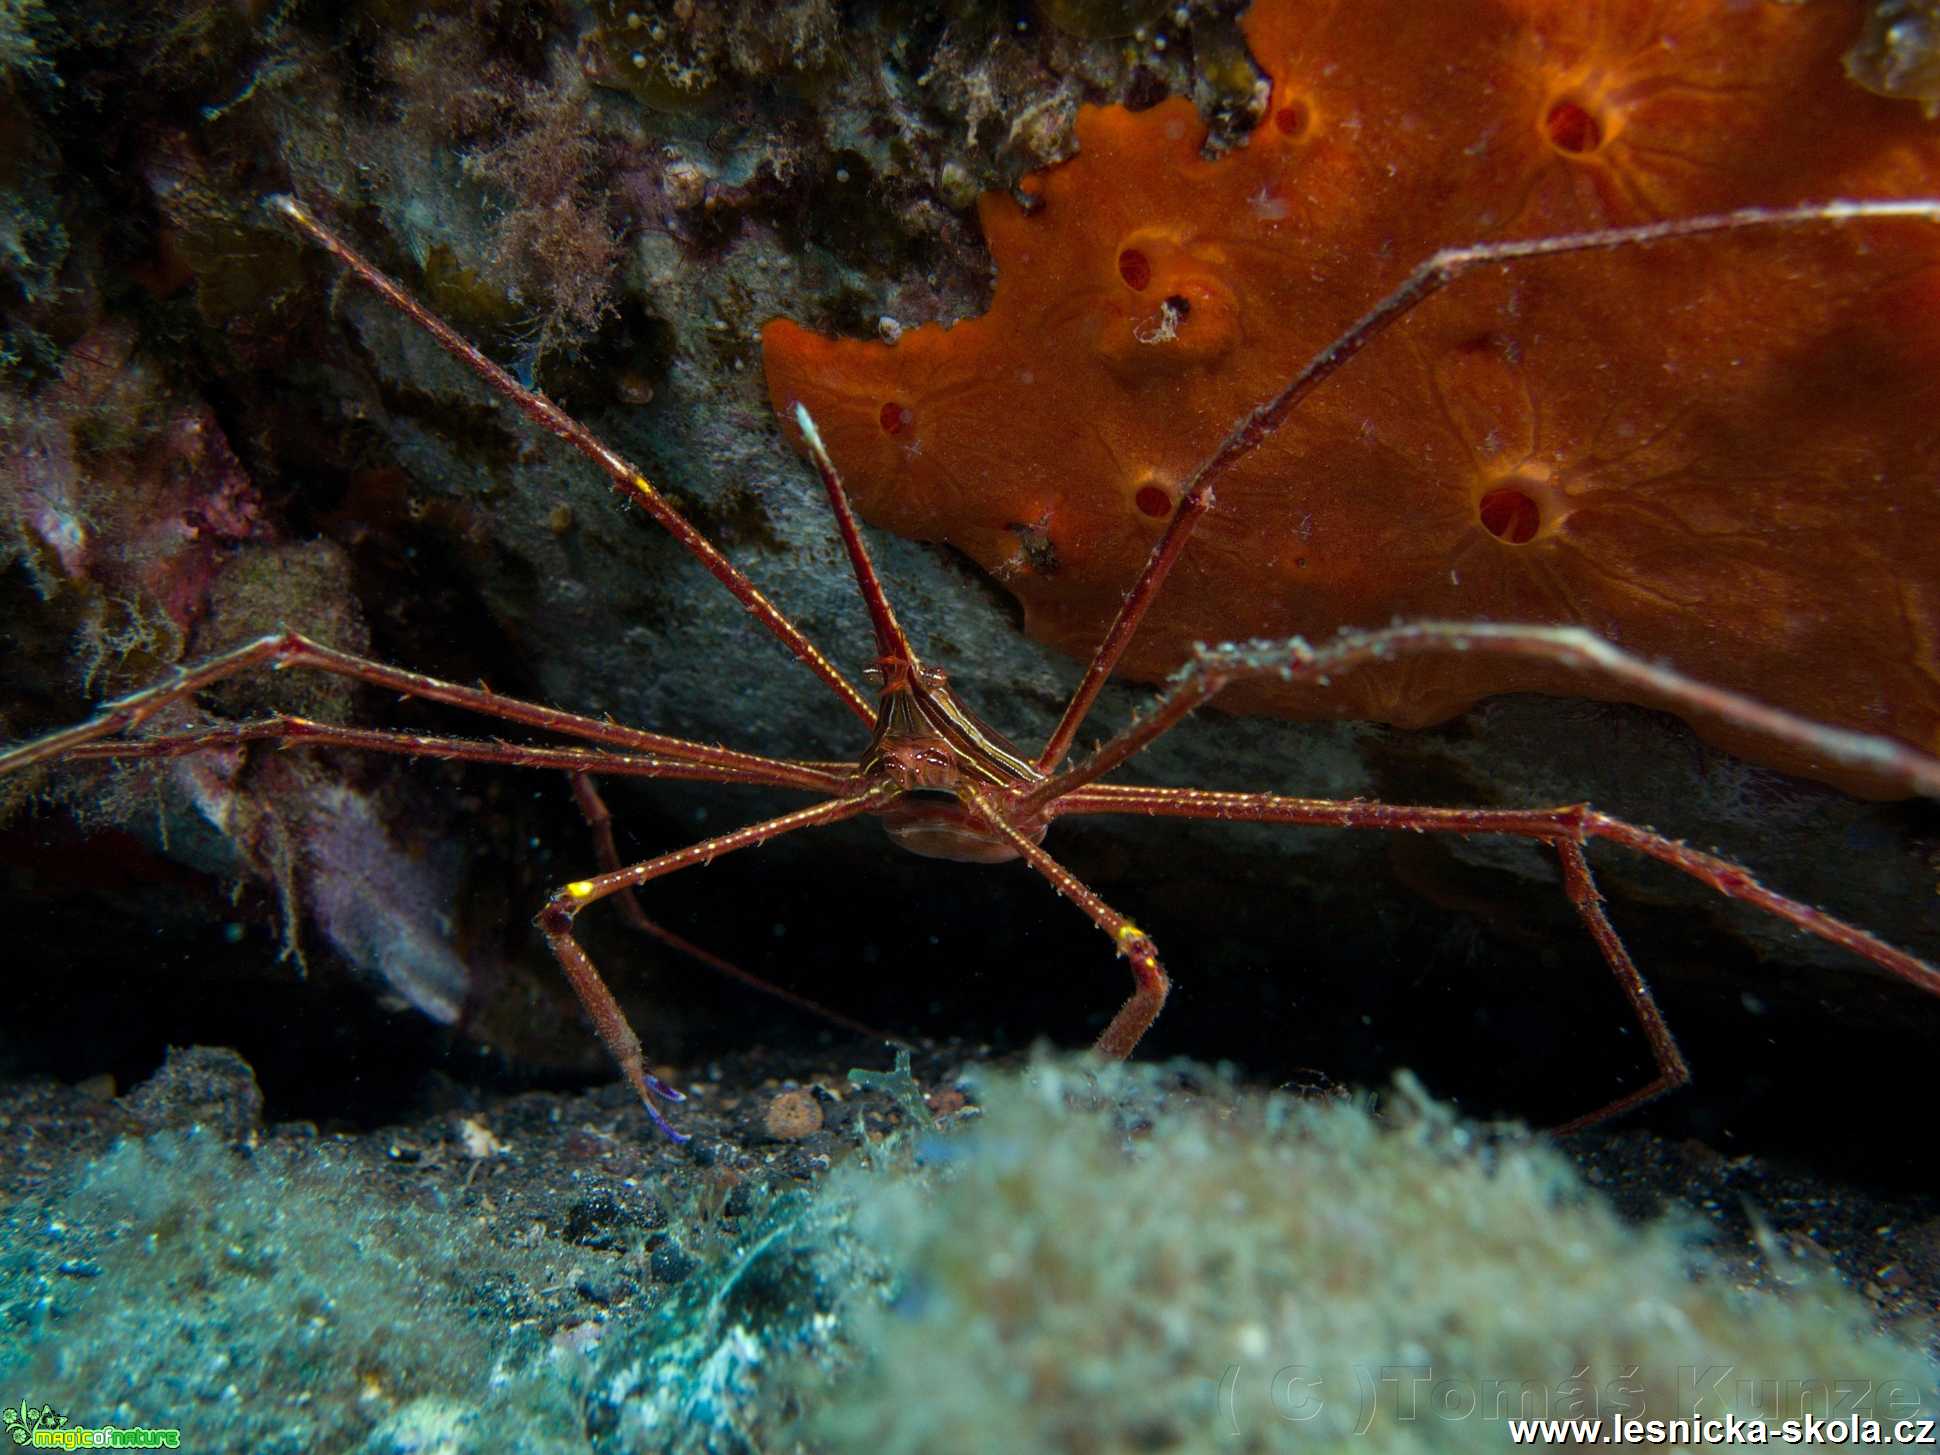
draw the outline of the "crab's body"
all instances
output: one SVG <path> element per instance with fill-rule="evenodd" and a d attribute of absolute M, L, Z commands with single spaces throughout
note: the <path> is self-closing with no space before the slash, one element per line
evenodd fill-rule
<path fill-rule="evenodd" d="M 909 852 L 926 857 L 978 864 L 1005 863 L 1018 857 L 1017 851 L 958 796 L 963 785 L 973 783 L 1008 801 L 1045 779 L 1003 735 L 988 725 L 962 702 L 942 669 L 891 660 L 876 669 L 883 678 L 876 727 L 856 769 L 859 782 L 892 784 L 904 792 L 878 813 L 891 839 Z M 1019 825 L 1033 843 L 1041 840 L 1048 825 L 1041 819 Z"/>

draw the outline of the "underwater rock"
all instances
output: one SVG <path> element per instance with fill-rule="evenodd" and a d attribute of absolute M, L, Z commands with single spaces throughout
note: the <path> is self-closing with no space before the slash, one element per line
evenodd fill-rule
<path fill-rule="evenodd" d="M 199 1127 L 226 1143 L 242 1143 L 255 1135 L 263 1125 L 263 1096 L 251 1066 L 231 1049 L 199 1046 L 170 1049 L 161 1070 L 128 1093 L 122 1104 L 132 1115 L 152 1128 L 186 1130 Z"/>

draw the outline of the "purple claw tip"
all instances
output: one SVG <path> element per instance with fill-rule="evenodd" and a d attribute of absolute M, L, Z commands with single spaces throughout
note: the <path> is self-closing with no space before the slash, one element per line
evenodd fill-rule
<path fill-rule="evenodd" d="M 691 1140 L 691 1136 L 676 1130 L 650 1101 L 643 1101 L 645 1109 L 659 1131 L 676 1144 L 685 1144 Z M 644 1079 L 648 1090 L 654 1095 L 671 1103 L 683 1102 L 686 1098 L 683 1093 L 650 1073 L 644 1073 Z"/>
<path fill-rule="evenodd" d="M 674 1143 L 683 1145 L 691 1141 L 691 1134 L 682 1133 L 676 1129 L 653 1107 L 647 1107 L 649 1115 L 661 1133 Z"/>

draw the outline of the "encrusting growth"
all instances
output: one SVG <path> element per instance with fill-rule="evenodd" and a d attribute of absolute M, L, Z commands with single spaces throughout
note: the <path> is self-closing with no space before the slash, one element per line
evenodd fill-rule
<path fill-rule="evenodd" d="M 1206 127 L 1187 100 L 1080 111 L 1077 157 L 1023 180 L 1032 208 L 990 192 L 978 209 L 999 279 L 983 317 L 904 331 L 896 343 L 831 340 L 779 319 L 763 335 L 770 392 L 785 426 L 806 402 L 870 524 L 963 549 L 1018 597 L 1031 635 L 1087 659 L 1202 466 L 1241 418 L 1436 250 L 1841 198 L 1899 199 L 1940 194 L 1940 130 L 1918 103 L 1874 95 L 1846 74 L 1862 20 L 1855 4 L 1717 6 L 1706 0 L 1371 0 L 1345 5 L 1256 0 L 1244 25 L 1272 95 L 1247 144 L 1209 160 Z M 1940 368 L 1940 229 L 1881 218 L 1837 228 L 1758 230 L 1476 270 L 1394 328 L 1232 467 L 1118 669 L 1154 681 L 1184 662 L 1194 643 L 1378 628 L 1400 620 L 1487 620 L 1581 625 L 1641 656 L 1825 722 L 1940 748 Z M 1233 690 L 1228 708 L 1428 726 L 1495 692 L 1533 691 L 1669 704 L 1538 661 L 1447 654 L 1369 670 L 1328 689 L 1259 681 Z M 1866 794 L 1892 795 L 1894 784 L 1698 718 L 1697 730 L 1746 756 Z"/>

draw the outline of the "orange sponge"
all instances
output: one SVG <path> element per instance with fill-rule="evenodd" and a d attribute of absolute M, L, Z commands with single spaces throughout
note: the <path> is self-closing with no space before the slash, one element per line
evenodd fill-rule
<path fill-rule="evenodd" d="M 979 209 L 999 278 L 989 313 L 954 326 L 911 329 L 895 345 L 826 339 L 779 319 L 763 334 L 771 395 L 792 435 L 792 403 L 807 403 L 870 523 L 963 548 L 1019 597 L 1031 634 L 1087 657 L 1172 513 L 1183 480 L 1243 416 L 1437 247 L 1820 199 L 1940 195 L 1940 123 L 1851 82 L 1841 60 L 1861 31 L 1857 3 L 1715 5 L 1712 0 L 1259 0 L 1245 22 L 1249 44 L 1274 83 L 1264 119 L 1243 148 L 1205 160 L 1205 127 L 1187 101 L 1081 112 L 1078 157 L 1026 179 L 1035 211 L 992 192 Z M 1198 641 L 1307 634 L 1427 617 L 1583 624 L 1634 651 L 1803 714 L 1940 750 L 1940 228 L 1918 221 L 1759 231 L 1520 264 L 1463 280 L 1377 340 L 1228 477 L 1124 662 L 1135 676 L 1161 677 Z M 1503 690 L 1599 695 L 1598 684 L 1540 665 L 1449 657 L 1362 673 L 1329 689 L 1258 689 L 1221 705 L 1425 726 Z M 1866 791 L 1867 781 L 1734 742 L 1778 765 Z"/>

